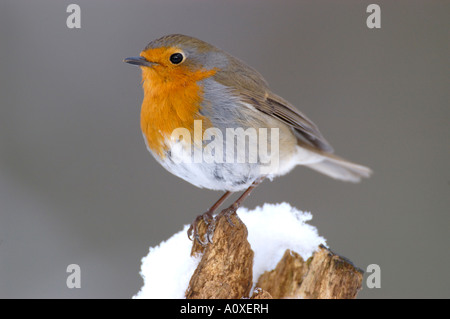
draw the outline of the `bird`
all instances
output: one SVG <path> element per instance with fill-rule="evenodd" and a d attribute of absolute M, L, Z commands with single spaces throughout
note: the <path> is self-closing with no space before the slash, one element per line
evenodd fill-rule
<path fill-rule="evenodd" d="M 287 174 L 299 165 L 305 166 L 335 179 L 355 183 L 370 176 L 372 172 L 368 167 L 350 162 L 334 154 L 334 150 L 318 129 L 317 125 L 285 99 L 272 92 L 268 83 L 260 73 L 244 62 L 219 48 L 197 38 L 180 34 L 170 34 L 151 41 L 138 56 L 125 58 L 124 62 L 141 67 L 143 98 L 140 116 L 140 124 L 146 147 L 156 160 L 169 172 L 198 187 L 225 192 L 207 211 L 196 218 L 188 230 L 188 237 L 204 245 L 212 242 L 216 218 L 225 215 L 232 226 L 231 217 L 254 189 L 266 179 L 270 179 Z M 234 192 L 242 192 L 241 196 L 228 207 L 215 216 L 215 212 Z M 200 238 L 198 230 L 200 221 L 204 221 L 208 227 L 206 239 Z"/>

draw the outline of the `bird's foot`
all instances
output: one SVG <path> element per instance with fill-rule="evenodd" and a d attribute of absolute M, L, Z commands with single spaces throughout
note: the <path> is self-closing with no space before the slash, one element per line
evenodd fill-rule
<path fill-rule="evenodd" d="M 231 206 L 223 210 L 216 216 L 216 220 L 217 220 L 222 216 L 226 217 L 229 224 L 233 227 L 235 226 L 231 219 L 231 216 L 236 213 L 237 210 L 239 206 L 238 207 L 237 203 L 233 203 Z M 237 218 L 237 215 L 236 216 Z"/>
<path fill-rule="evenodd" d="M 211 242 L 207 234 L 206 238 L 207 237 L 206 241 L 204 241 L 200 238 L 199 229 L 199 224 L 202 220 L 208 228 L 209 230 L 210 224 L 214 222 L 214 218 L 211 213 L 212 212 L 208 211 L 203 214 L 198 216 L 197 216 L 193 223 L 190 226 L 187 232 L 188 238 L 193 241 L 192 236 L 193 236 L 198 243 L 202 246 L 204 247 L 210 242 Z"/>
<path fill-rule="evenodd" d="M 213 243 L 212 239 L 215 231 L 216 223 L 220 218 L 225 217 L 230 226 L 234 227 L 235 225 L 231 219 L 231 216 L 237 212 L 238 206 L 235 202 L 229 207 L 223 210 L 218 214 L 214 218 L 209 211 L 201 215 L 197 216 L 193 223 L 191 225 L 187 232 L 189 239 L 193 241 L 192 237 L 203 247 L 207 246 L 209 243 Z M 202 240 L 202 239 L 199 233 L 199 225 L 202 220 L 207 227 L 206 234 L 205 233 L 206 240 Z M 235 217 L 239 220 L 238 216 Z"/>
<path fill-rule="evenodd" d="M 229 207 L 223 210 L 218 214 L 215 217 L 209 224 L 208 227 L 206 234 L 207 241 L 210 243 L 213 243 L 212 239 L 214 234 L 216 223 L 220 218 L 225 217 L 230 226 L 233 227 L 235 226 L 232 220 L 231 221 L 231 216 L 237 212 L 238 206 L 235 202 L 234 204 L 233 204 Z M 236 218 L 239 220 L 238 216 L 236 214 Z"/>

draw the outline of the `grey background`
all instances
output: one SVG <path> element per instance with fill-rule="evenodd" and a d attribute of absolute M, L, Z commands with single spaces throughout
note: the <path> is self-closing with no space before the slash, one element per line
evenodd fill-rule
<path fill-rule="evenodd" d="M 371 167 L 375 172 L 372 178 L 357 185 L 341 183 L 301 167 L 284 177 L 263 184 L 245 204 L 251 208 L 266 202 L 287 202 L 314 215 L 313 223 L 332 248 L 365 270 L 368 264 L 380 264 L 382 289 L 363 289 L 359 298 L 450 297 L 449 210 L 450 205 L 449 98 L 449 1 L 441 1 L 81 1 L 81 30 L 71 30 L 66 27 L 68 1 L 41 1 L 1 0 L 0 8 L 0 298 L 129 298 L 138 291 L 142 283 L 139 273 L 141 257 L 147 254 L 148 249 L 178 231 L 217 199 L 220 193 L 196 188 L 165 171 L 147 152 L 139 129 L 139 115 L 142 96 L 139 69 L 121 62 L 124 57 L 137 55 L 150 40 L 171 33 L 184 33 L 208 41 L 242 59 L 262 73 L 274 91 L 294 104 L 316 122 L 339 155 Z M 382 29 L 372 31 L 366 27 L 367 4 L 379 3 L 382 11 Z M 81 289 L 67 289 L 66 284 L 66 266 L 73 263 L 81 266 Z"/>

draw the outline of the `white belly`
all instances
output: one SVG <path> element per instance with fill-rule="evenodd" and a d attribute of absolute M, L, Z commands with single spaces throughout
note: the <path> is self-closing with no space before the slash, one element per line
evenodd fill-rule
<path fill-rule="evenodd" d="M 256 163 L 241 163 L 213 162 L 209 163 L 204 160 L 199 158 L 198 154 L 190 154 L 185 151 L 180 141 L 171 145 L 164 159 L 154 156 L 161 165 L 170 172 L 175 175 L 200 188 L 205 188 L 215 190 L 231 191 L 233 192 L 247 189 L 260 175 L 259 165 Z"/>
<path fill-rule="evenodd" d="M 296 150 L 288 155 L 281 153 L 274 154 L 270 160 L 266 162 L 246 162 L 242 163 L 235 161 L 218 161 L 211 160 L 211 154 L 200 147 L 189 147 L 181 141 L 175 141 L 167 139 L 166 144 L 168 149 L 163 159 L 155 154 L 148 148 L 157 161 L 167 170 L 173 174 L 200 188 L 205 188 L 213 190 L 231 191 L 233 192 L 245 190 L 258 178 L 264 175 L 271 179 L 277 176 L 283 175 L 289 172 L 297 165 L 305 165 L 317 163 L 323 160 L 323 157 L 319 155 L 296 146 Z"/>

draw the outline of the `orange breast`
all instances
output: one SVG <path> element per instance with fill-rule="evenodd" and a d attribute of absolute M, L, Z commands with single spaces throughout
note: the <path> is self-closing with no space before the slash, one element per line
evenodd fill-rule
<path fill-rule="evenodd" d="M 176 70 L 157 65 L 151 68 L 144 67 L 142 70 L 144 97 L 141 110 L 141 128 L 147 142 L 148 147 L 152 149 L 156 154 L 162 157 L 164 156 L 164 152 L 169 147 L 163 142 L 169 138 L 174 130 L 178 128 L 187 128 L 191 133 L 192 140 L 194 137 L 194 120 L 203 120 L 202 125 L 203 131 L 210 126 L 210 122 L 199 113 L 203 95 L 203 88 L 198 82 L 215 74 L 216 70 L 202 70 L 192 71 L 183 66 L 179 66 Z"/>

